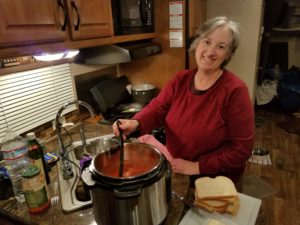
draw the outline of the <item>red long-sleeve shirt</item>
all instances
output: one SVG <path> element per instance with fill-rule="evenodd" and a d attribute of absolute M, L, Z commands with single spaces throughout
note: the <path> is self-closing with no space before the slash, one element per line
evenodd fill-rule
<path fill-rule="evenodd" d="M 254 140 L 254 115 L 253 108 L 246 85 L 240 79 L 230 72 L 225 70 L 222 76 L 216 81 L 214 85 L 204 92 L 194 90 L 194 77 L 197 70 L 186 70 L 178 73 L 163 89 L 158 96 L 154 99 L 140 112 L 133 117 L 140 122 L 140 129 L 142 134 L 149 133 L 153 129 L 163 125 L 166 132 L 166 144 L 167 148 L 174 158 L 182 158 L 191 161 L 199 161 L 200 175 L 208 175 L 212 176 L 221 175 L 225 175 L 235 180 L 243 173 L 247 159 L 251 156 Z"/>

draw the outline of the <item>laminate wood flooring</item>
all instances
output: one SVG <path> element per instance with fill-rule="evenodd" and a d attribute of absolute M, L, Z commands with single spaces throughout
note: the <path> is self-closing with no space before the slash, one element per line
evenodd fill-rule
<path fill-rule="evenodd" d="M 262 147 L 267 149 L 270 153 L 271 165 L 264 165 L 248 162 L 246 170 L 245 176 L 254 176 L 258 177 L 273 188 L 273 192 L 266 196 L 261 198 L 262 203 L 256 223 L 256 225 L 300 225 L 300 118 L 298 118 L 292 114 L 284 113 L 279 111 L 262 108 L 258 108 L 256 111 L 256 136 L 255 147 Z"/>

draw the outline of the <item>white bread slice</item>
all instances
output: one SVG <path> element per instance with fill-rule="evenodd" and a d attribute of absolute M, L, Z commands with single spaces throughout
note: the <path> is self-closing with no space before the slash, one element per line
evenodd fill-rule
<path fill-rule="evenodd" d="M 227 208 L 227 207 L 229 203 L 225 198 L 225 200 L 223 199 L 199 199 L 197 195 L 197 193 L 195 190 L 195 203 L 204 204 L 202 205 L 207 205 L 208 207 L 215 208 L 219 208 L 224 209 L 222 208 Z"/>
<path fill-rule="evenodd" d="M 216 212 L 221 213 L 225 213 L 227 209 L 227 206 L 215 208 L 215 207 L 207 205 L 208 204 L 204 204 L 200 202 L 194 202 L 194 205 L 199 208 L 203 209 L 211 213 Z"/>
<path fill-rule="evenodd" d="M 204 201 L 195 201 L 194 204 L 197 207 L 205 210 L 212 213 L 214 212 L 223 213 L 229 213 L 235 215 L 237 214 L 240 204 L 238 199 L 236 202 L 229 204 L 229 203 L 225 205 L 221 206 L 216 206 L 213 204 L 207 204 L 202 202 Z M 217 201 L 218 200 L 214 201 L 217 202 Z"/>
<path fill-rule="evenodd" d="M 197 179 L 195 182 L 195 199 L 194 204 L 198 207 L 203 209 L 209 212 L 230 213 L 236 215 L 240 206 L 238 194 L 235 187 L 233 183 L 229 178 L 221 176 L 217 176 L 219 177 L 213 178 L 205 177 Z"/>
<path fill-rule="evenodd" d="M 198 198 L 201 199 L 206 199 L 227 198 L 231 198 L 237 196 L 238 194 L 235 187 L 233 182 L 228 178 L 224 176 L 219 176 L 215 178 L 206 177 L 198 178 L 195 182 L 195 189 L 197 193 Z"/>
<path fill-rule="evenodd" d="M 238 211 L 240 204 L 240 202 L 238 198 L 234 203 L 228 205 L 227 210 L 226 208 L 226 212 L 231 214 L 236 215 Z"/>
<path fill-rule="evenodd" d="M 238 197 L 238 195 L 234 196 L 226 197 L 219 197 L 218 200 L 227 201 L 229 203 L 233 203 L 237 201 Z"/>
<path fill-rule="evenodd" d="M 216 208 L 228 208 L 226 207 L 230 204 L 226 201 L 220 200 L 200 200 L 196 202 L 203 204 L 204 205 L 205 205 Z"/>

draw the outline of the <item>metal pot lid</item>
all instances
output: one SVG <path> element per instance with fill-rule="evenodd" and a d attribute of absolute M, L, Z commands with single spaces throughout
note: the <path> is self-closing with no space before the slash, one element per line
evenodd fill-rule
<path fill-rule="evenodd" d="M 124 163 L 123 176 L 119 178 L 120 154 L 120 147 L 112 148 L 108 151 L 103 152 L 99 154 L 94 157 L 91 164 L 92 168 L 92 171 L 101 177 L 112 179 L 125 180 L 137 179 L 151 173 L 160 167 L 160 166 L 164 160 L 164 158 L 160 151 L 153 146 L 148 144 L 142 143 L 124 143 Z"/>

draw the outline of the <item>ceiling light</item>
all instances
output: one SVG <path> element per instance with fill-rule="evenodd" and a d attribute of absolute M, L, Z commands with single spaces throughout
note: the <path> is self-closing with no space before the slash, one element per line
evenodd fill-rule
<path fill-rule="evenodd" d="M 41 61 L 52 61 L 67 58 L 71 58 L 75 56 L 79 53 L 79 50 L 75 49 L 71 49 L 63 52 L 49 53 L 44 53 L 39 55 L 35 55 L 33 56 L 36 60 Z"/>
<path fill-rule="evenodd" d="M 72 50 L 68 50 L 67 53 L 66 51 L 64 57 L 62 58 L 71 58 L 75 56 L 79 53 L 79 50 L 77 49 L 70 49 Z"/>

